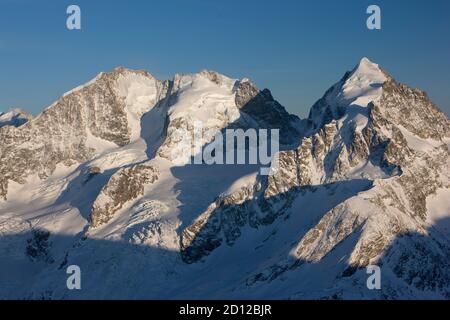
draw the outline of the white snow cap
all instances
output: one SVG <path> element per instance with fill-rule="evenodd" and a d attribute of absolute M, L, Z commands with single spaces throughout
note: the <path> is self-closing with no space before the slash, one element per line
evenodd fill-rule
<path fill-rule="evenodd" d="M 371 61 L 366 57 L 363 57 L 355 68 L 352 73 L 352 75 L 364 75 L 376 77 L 377 77 L 383 78 L 385 82 L 385 77 L 383 73 L 379 67 L 379 65 Z"/>
<path fill-rule="evenodd" d="M 310 118 L 314 123 L 315 127 L 320 127 L 327 116 L 327 112 L 331 112 L 334 119 L 347 119 L 347 122 L 356 122 L 358 127 L 364 127 L 367 122 L 367 110 L 362 110 L 368 107 L 371 102 L 375 102 L 382 96 L 382 85 L 388 80 L 385 74 L 378 65 L 370 61 L 368 58 L 364 57 L 346 77 L 334 85 L 326 94 L 324 101 L 314 106 L 311 112 Z M 343 110 L 346 114 L 341 114 Z"/>
<path fill-rule="evenodd" d="M 364 57 L 355 68 L 343 86 L 343 98 L 348 101 L 350 101 L 358 97 L 379 95 L 381 93 L 379 89 L 381 86 L 387 79 L 385 75 L 381 70 L 378 65 L 370 61 L 368 58 Z"/>

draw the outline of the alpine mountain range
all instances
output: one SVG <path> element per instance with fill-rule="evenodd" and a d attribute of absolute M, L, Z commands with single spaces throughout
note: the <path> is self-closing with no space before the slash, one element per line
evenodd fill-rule
<path fill-rule="evenodd" d="M 147 72 L 116 68 L 67 93 L 35 118 L 18 108 L 0 115 L 0 299 L 450 299 L 450 175 L 449 164 L 450 123 L 448 117 L 432 103 L 425 92 L 399 83 L 377 64 L 364 57 L 354 69 L 348 72 L 313 105 L 306 119 L 288 113 L 273 97 L 269 89 L 260 90 L 248 79 L 235 80 L 213 71 L 175 75 L 172 80 L 160 81 Z M 190 132 L 195 121 L 218 133 L 229 128 L 252 129 L 280 129 L 280 147 L 278 169 L 271 176 L 261 175 L 259 165 L 240 165 L 174 164 L 173 151 L 181 142 L 176 133 L 180 128 Z M 79 266 L 82 273 L 82 290 L 68 290 L 66 268 L 71 265 Z M 366 268 L 371 265 L 381 267 L 381 289 L 368 289 Z"/>

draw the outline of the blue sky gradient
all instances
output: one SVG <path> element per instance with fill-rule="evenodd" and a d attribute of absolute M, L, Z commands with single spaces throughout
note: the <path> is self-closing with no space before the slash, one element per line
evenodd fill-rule
<path fill-rule="evenodd" d="M 260 87 L 267 87 L 290 112 L 305 116 L 314 102 L 364 55 L 378 63 L 399 81 L 427 91 L 434 102 L 450 115 L 450 0 L 388 0 L 384 1 L 346 0 L 307 1 L 295 0 L 174 0 L 168 1 L 140 0 L 118 1 L 96 0 L 0 0 L 0 112 L 13 107 L 21 107 L 36 114 L 56 100 L 65 92 L 89 80 L 102 71 L 108 71 L 118 66 L 147 70 L 159 79 L 167 79 L 180 72 L 195 72 L 205 69 L 212 69 L 236 78 L 249 77 Z M 66 7 L 71 4 L 78 4 L 82 11 L 82 31 L 70 31 L 66 29 Z M 371 4 L 378 4 L 382 11 L 382 31 L 371 31 L 366 28 L 366 8 Z"/>

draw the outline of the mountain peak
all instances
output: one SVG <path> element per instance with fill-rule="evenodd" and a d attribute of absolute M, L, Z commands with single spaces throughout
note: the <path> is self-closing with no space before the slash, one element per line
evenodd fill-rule
<path fill-rule="evenodd" d="M 368 58 L 367 57 L 363 57 L 358 64 L 358 68 L 360 66 L 367 66 L 365 67 L 370 66 L 368 67 L 373 66 L 379 67 L 377 66 L 379 65 L 373 62 Z"/>
<path fill-rule="evenodd" d="M 363 57 L 350 74 L 349 79 L 353 79 L 357 78 L 358 81 L 363 80 L 371 80 L 375 82 L 379 82 L 383 83 L 387 80 L 385 74 L 378 65 L 367 58 Z"/>
<path fill-rule="evenodd" d="M 13 108 L 6 112 L 0 112 L 0 127 L 7 126 L 5 125 L 10 125 L 18 127 L 24 124 L 33 118 L 32 117 L 31 115 L 25 111 L 19 108 Z"/>
<path fill-rule="evenodd" d="M 131 69 L 123 66 L 119 66 L 115 68 L 110 72 L 108 73 L 115 75 L 122 75 L 131 74 L 144 75 L 151 78 L 154 78 L 154 76 L 147 71 L 145 70 L 139 70 Z M 103 72 L 99 74 L 99 76 L 103 74 L 105 72 Z"/>
<path fill-rule="evenodd" d="M 338 119 L 350 112 L 354 116 L 361 118 L 360 113 L 366 114 L 367 110 L 365 110 L 371 102 L 377 101 L 381 97 L 383 84 L 388 80 L 387 74 L 380 68 L 378 64 L 374 63 L 364 56 L 353 70 L 346 73 L 344 77 L 337 83 L 330 88 L 326 93 L 312 108 L 308 119 L 312 121 L 314 128 L 318 128 L 329 122 L 333 119 Z"/>

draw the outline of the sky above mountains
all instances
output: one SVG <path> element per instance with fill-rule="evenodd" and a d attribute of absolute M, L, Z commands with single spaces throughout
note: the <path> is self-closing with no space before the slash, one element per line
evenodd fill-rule
<path fill-rule="evenodd" d="M 102 71 L 108 71 L 118 66 L 147 70 L 159 79 L 167 79 L 180 72 L 197 72 L 203 69 L 212 69 L 234 78 L 250 77 L 260 88 L 268 87 L 280 102 L 291 112 L 305 117 L 312 104 L 323 95 L 326 90 L 365 56 L 379 64 L 399 81 L 428 92 L 432 100 L 450 115 L 450 1 L 446 0 L 399 0 L 373 1 L 355 0 L 341 1 L 327 0 L 317 1 L 281 0 L 277 1 L 259 0 L 226 0 L 120 1 L 0 0 L 0 87 L 0 111 L 5 111 L 11 107 L 21 107 L 36 114 L 56 100 L 65 92 L 89 80 Z M 381 7 L 382 29 L 371 31 L 366 28 L 366 9 L 372 3 Z M 72 3 L 81 7 L 81 30 L 67 30 L 66 25 L 66 9 Z"/>

